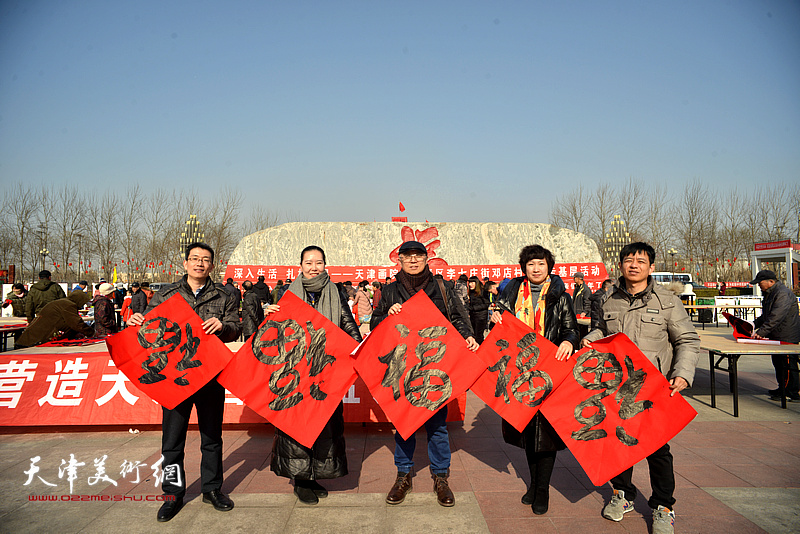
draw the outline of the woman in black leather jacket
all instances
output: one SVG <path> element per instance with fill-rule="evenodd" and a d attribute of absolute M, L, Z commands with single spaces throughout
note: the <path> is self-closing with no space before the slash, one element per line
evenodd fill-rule
<path fill-rule="evenodd" d="M 341 402 L 311 448 L 305 447 L 279 429 L 275 430 L 270 468 L 278 475 L 295 480 L 294 494 L 305 504 L 317 504 L 319 499 L 329 494 L 316 480 L 342 477 L 348 473 L 344 432 L 343 406 Z M 301 253 L 300 275 L 291 283 L 288 290 L 307 302 L 357 341 L 363 341 L 348 304 L 348 296 L 331 281 L 325 269 L 325 255 L 323 250 L 316 246 L 308 246 Z M 267 316 L 281 309 L 279 304 L 266 306 Z"/>
<path fill-rule="evenodd" d="M 489 299 L 479 279 L 475 276 L 469 278 L 468 283 L 468 310 L 476 342 L 480 344 L 484 339 L 484 332 L 487 327 L 487 321 L 488 317 L 487 313 L 489 306 Z"/>
<path fill-rule="evenodd" d="M 493 313 L 491 319 L 493 323 L 502 323 L 502 313 L 511 313 L 527 324 L 539 335 L 543 335 L 559 347 L 555 358 L 562 360 L 567 359 L 578 346 L 579 336 L 576 318 L 571 299 L 561 278 L 550 274 L 556 261 L 550 251 L 538 245 L 528 245 L 520 251 L 519 262 L 525 276 L 513 279 L 504 289 L 497 302 L 498 310 Z M 557 452 L 564 449 L 565 445 L 545 417 L 539 411 L 521 433 L 503 420 L 502 427 L 504 440 L 508 443 L 525 449 L 531 476 L 531 484 L 522 499 L 522 504 L 531 504 L 533 512 L 538 515 L 546 513 L 549 505 L 549 484 Z"/>

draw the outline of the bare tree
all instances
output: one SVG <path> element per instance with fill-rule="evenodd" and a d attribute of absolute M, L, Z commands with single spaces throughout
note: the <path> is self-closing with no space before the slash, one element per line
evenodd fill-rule
<path fill-rule="evenodd" d="M 576 188 L 557 197 L 553 204 L 551 211 L 550 218 L 552 224 L 578 232 L 582 233 L 586 233 L 587 229 L 588 209 L 589 201 L 585 197 L 583 184 L 576 187 Z"/>
<path fill-rule="evenodd" d="M 122 261 L 125 266 L 126 278 L 128 281 L 132 281 L 134 273 L 134 268 L 132 264 L 131 259 L 137 256 L 141 256 L 142 248 L 142 237 L 140 228 L 142 224 L 142 207 L 144 199 L 140 184 L 136 183 L 128 188 L 125 199 L 118 209 L 121 233 L 120 246 L 123 257 Z"/>
<path fill-rule="evenodd" d="M 7 193 L 8 200 L 6 204 L 11 219 L 11 223 L 15 230 L 14 234 L 16 239 L 16 259 L 19 279 L 25 279 L 25 254 L 34 247 L 26 247 L 26 243 L 31 233 L 34 217 L 39 207 L 38 194 L 32 187 L 17 182 Z M 32 257 L 30 277 L 33 279 L 36 262 L 36 256 Z"/>
<path fill-rule="evenodd" d="M 52 215 L 54 239 L 57 243 L 57 254 L 60 262 L 64 267 L 67 279 L 71 270 L 76 280 L 80 279 L 79 270 L 80 272 L 79 260 L 75 260 L 73 269 L 69 269 L 73 253 L 78 247 L 77 235 L 84 231 L 85 225 L 85 211 L 86 201 L 76 185 L 65 185 L 54 194 L 54 205 L 52 211 Z"/>
<path fill-rule="evenodd" d="M 619 207 L 619 214 L 626 223 L 627 229 L 633 241 L 642 239 L 642 230 L 645 217 L 644 216 L 646 209 L 646 198 L 647 194 L 646 189 L 642 181 L 633 179 L 633 177 L 628 177 L 617 195 L 617 203 Z"/>
<path fill-rule="evenodd" d="M 673 238 L 673 228 L 672 219 L 674 215 L 674 207 L 666 186 L 657 182 L 647 193 L 642 216 L 642 224 L 638 226 L 638 234 L 645 241 L 652 245 L 656 252 L 656 257 L 662 259 L 663 267 L 667 271 L 667 260 L 672 260 L 667 251 L 672 248 Z"/>
<path fill-rule="evenodd" d="M 594 238 L 603 256 L 605 262 L 609 261 L 614 262 L 615 258 L 607 258 L 604 245 L 606 231 L 610 229 L 612 220 L 618 209 L 617 199 L 612 187 L 607 183 L 601 183 L 591 196 L 590 209 L 592 225 L 590 228 L 590 237 Z"/>
<path fill-rule="evenodd" d="M 240 194 L 232 188 L 226 188 L 212 201 L 208 214 L 208 225 L 206 231 L 207 242 L 215 249 L 217 263 L 225 263 L 238 242 L 238 236 L 236 232 L 238 216 L 241 209 L 242 199 Z"/>
<path fill-rule="evenodd" d="M 241 227 L 241 231 L 239 235 L 240 239 L 246 236 L 267 228 L 278 225 L 279 218 L 277 214 L 268 210 L 264 205 L 257 204 L 251 206 Z"/>
<path fill-rule="evenodd" d="M 94 208 L 87 213 L 87 221 L 88 237 L 99 260 L 98 275 L 110 281 L 110 276 L 119 246 L 119 237 L 120 229 L 117 212 L 120 202 L 116 195 L 112 191 L 107 191 L 100 197 L 91 194 L 89 202 Z"/>

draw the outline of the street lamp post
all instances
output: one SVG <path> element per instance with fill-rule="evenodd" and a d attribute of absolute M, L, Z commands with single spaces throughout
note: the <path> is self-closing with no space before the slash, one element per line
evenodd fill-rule
<path fill-rule="evenodd" d="M 78 274 L 76 282 L 79 282 L 82 278 L 82 271 L 83 271 L 81 255 L 82 253 L 82 240 L 83 236 L 80 232 L 74 235 L 78 238 L 79 243 L 78 258 L 78 267 L 77 272 Z"/>
<path fill-rule="evenodd" d="M 675 255 L 679 252 L 674 248 L 670 248 L 667 252 L 671 257 L 671 281 L 674 281 L 675 267 L 675 263 L 674 259 Z"/>
<path fill-rule="evenodd" d="M 40 252 L 41 258 L 42 256 L 41 270 L 45 270 L 45 262 L 46 258 L 49 254 L 49 252 L 47 248 L 41 248 L 39 254 Z"/>

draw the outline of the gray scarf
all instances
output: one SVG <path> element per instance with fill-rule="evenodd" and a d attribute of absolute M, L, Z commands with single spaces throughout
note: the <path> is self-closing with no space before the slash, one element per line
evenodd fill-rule
<path fill-rule="evenodd" d="M 288 290 L 301 298 L 304 302 L 308 302 L 308 293 L 320 293 L 319 299 L 314 307 L 320 313 L 331 321 L 338 327 L 340 327 L 341 313 L 341 302 L 337 286 L 331 282 L 327 270 L 314 278 L 308 279 L 301 273 L 289 286 Z"/>

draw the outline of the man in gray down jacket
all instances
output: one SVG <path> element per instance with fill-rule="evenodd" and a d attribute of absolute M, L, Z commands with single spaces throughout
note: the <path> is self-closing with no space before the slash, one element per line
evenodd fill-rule
<path fill-rule="evenodd" d="M 753 338 L 760 339 L 768 339 L 794 343 L 800 342 L 800 318 L 798 314 L 798 301 L 793 292 L 778 280 L 774 272 L 770 270 L 763 270 L 757 273 L 756 278 L 749 283 L 759 286 L 763 294 L 762 313 L 754 322 L 756 328 L 753 333 Z M 783 392 L 790 401 L 800 401 L 798 373 L 798 355 L 783 355 L 772 355 L 772 362 L 775 368 L 778 388 L 768 392 L 772 400 L 781 400 Z"/>
<path fill-rule="evenodd" d="M 620 269 L 623 275 L 601 303 L 596 327 L 582 341 L 582 346 L 590 346 L 592 342 L 609 335 L 621 332 L 627 335 L 670 382 L 672 395 L 690 386 L 693 380 L 700 347 L 700 340 L 679 298 L 670 291 L 657 284 L 650 275 L 654 270 L 656 254 L 652 246 L 638 241 L 625 246 L 620 253 Z M 652 493 L 649 504 L 653 511 L 653 534 L 665 534 L 674 532 L 674 498 L 675 480 L 669 444 L 665 445 L 647 457 Z M 637 491 L 632 482 L 632 467 L 610 480 L 614 489 L 612 499 L 603 510 L 603 517 L 615 521 L 621 521 L 624 514 L 632 510 Z"/>

